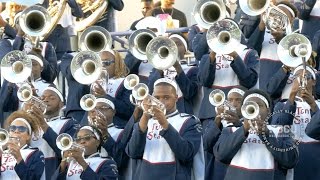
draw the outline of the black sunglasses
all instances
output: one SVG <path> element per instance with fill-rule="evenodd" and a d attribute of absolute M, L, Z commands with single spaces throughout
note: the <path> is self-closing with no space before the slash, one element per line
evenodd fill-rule
<path fill-rule="evenodd" d="M 103 66 L 108 66 L 116 62 L 114 61 L 116 60 L 104 60 L 106 61 L 102 61 Z"/>
<path fill-rule="evenodd" d="M 28 130 L 28 128 L 24 126 L 18 126 L 12 125 L 10 126 L 9 127 L 9 131 L 12 132 L 16 132 L 14 131 L 18 130 L 18 132 L 23 133 L 23 132 L 27 132 Z"/>
<path fill-rule="evenodd" d="M 92 138 L 96 138 L 95 137 L 94 135 L 86 135 L 86 136 L 75 138 L 75 142 L 79 144 L 81 141 L 81 140 L 88 141 Z"/>

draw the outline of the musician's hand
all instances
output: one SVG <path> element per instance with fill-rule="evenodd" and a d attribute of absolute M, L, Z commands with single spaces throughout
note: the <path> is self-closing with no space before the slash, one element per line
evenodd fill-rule
<path fill-rule="evenodd" d="M 232 59 L 235 60 L 237 58 L 238 54 L 236 51 L 234 51 L 229 54 L 228 55 L 234 58 Z"/>
<path fill-rule="evenodd" d="M 245 134 L 247 134 L 249 132 L 250 126 L 249 121 L 248 123 L 249 120 L 248 119 L 244 119 L 243 127 L 244 127 Z"/>
<path fill-rule="evenodd" d="M 222 115 L 223 114 L 225 110 L 223 105 L 216 107 L 217 109 L 217 113 L 215 114 L 219 115 Z"/>
<path fill-rule="evenodd" d="M 174 64 L 173 66 L 175 69 L 178 75 L 179 74 L 183 71 L 183 70 L 179 62 L 179 60 L 177 60 Z"/>
<path fill-rule="evenodd" d="M 210 62 L 213 63 L 215 62 L 216 58 L 216 53 L 213 51 L 211 51 L 209 55 L 210 59 Z"/>
<path fill-rule="evenodd" d="M 18 165 L 22 159 L 22 156 L 20 152 L 20 147 L 17 143 L 13 142 L 10 142 L 10 140 L 7 144 L 7 145 L 10 150 L 10 154 L 12 154 L 16 160 L 17 162 Z"/>
<path fill-rule="evenodd" d="M 295 98 L 300 89 L 300 85 L 297 79 L 297 77 L 293 82 L 291 90 L 289 97 L 289 100 L 291 104 L 293 104 L 295 100 Z"/>
<path fill-rule="evenodd" d="M 103 88 L 99 83 L 94 83 L 93 87 L 92 88 L 92 94 L 96 96 L 97 97 L 103 97 L 107 95 L 105 90 Z"/>
<path fill-rule="evenodd" d="M 70 150 L 71 154 L 70 152 L 70 157 L 72 157 L 83 167 L 84 171 L 88 165 L 85 161 L 83 155 L 83 149 L 75 147 L 74 147 Z"/>
<path fill-rule="evenodd" d="M 97 128 L 101 131 L 102 135 L 102 137 L 106 136 L 108 133 L 108 123 L 106 119 L 101 118 L 97 117 L 99 118 L 95 118 L 95 122 L 96 121 L 93 125 L 92 123 L 93 126 L 97 126 Z"/>
<path fill-rule="evenodd" d="M 143 111 L 140 106 L 136 106 L 133 113 L 133 117 L 135 122 L 139 122 L 138 121 L 141 117 L 143 115 Z"/>
<path fill-rule="evenodd" d="M 266 17 L 266 13 L 265 12 L 261 14 L 260 17 L 260 21 L 259 26 L 258 26 L 260 31 L 265 31 L 265 25 L 266 27 L 264 20 Z"/>
<path fill-rule="evenodd" d="M 226 110 L 225 112 L 224 110 L 224 116 L 223 116 L 226 121 L 231 123 L 236 124 L 239 122 L 240 118 L 236 112 L 230 110 Z"/>
<path fill-rule="evenodd" d="M 164 129 L 166 130 L 168 128 L 169 124 L 166 118 L 164 113 L 160 108 L 156 106 L 152 106 L 152 110 L 154 114 L 154 117 L 153 118 L 157 120 L 158 120 L 159 123 L 163 128 Z"/>
<path fill-rule="evenodd" d="M 0 27 L 5 27 L 7 23 L 2 17 L 0 14 Z"/>
<path fill-rule="evenodd" d="M 305 100 L 310 106 L 312 111 L 315 112 L 317 109 L 317 103 L 316 105 L 315 100 L 312 94 L 306 89 L 303 90 L 302 89 L 300 94 L 301 98 Z"/>

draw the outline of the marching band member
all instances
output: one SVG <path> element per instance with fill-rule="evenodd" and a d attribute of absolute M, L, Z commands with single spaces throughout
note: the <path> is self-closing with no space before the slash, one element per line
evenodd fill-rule
<path fill-rule="evenodd" d="M 272 76 L 281 68 L 282 64 L 278 57 L 277 53 L 277 47 L 279 42 L 285 35 L 285 30 L 278 29 L 277 31 L 271 31 L 270 33 L 266 31 L 266 26 L 264 22 L 264 18 L 260 18 L 260 22 L 258 26 L 254 32 L 248 40 L 248 46 L 253 48 L 260 52 L 260 65 L 263 69 L 259 75 L 259 88 L 267 92 L 267 88 L 266 86 Z M 282 1 L 277 3 L 277 7 L 285 13 L 289 19 L 290 22 L 287 29 L 291 28 L 292 23 L 294 19 L 297 15 L 297 10 L 293 5 L 286 1 Z"/>
<path fill-rule="evenodd" d="M 52 87 L 47 87 L 44 92 L 40 98 L 46 106 L 46 110 L 44 116 L 38 108 L 30 104 L 26 104 L 24 108 L 34 112 L 31 113 L 37 114 L 38 117 L 41 117 L 37 123 L 39 124 L 42 130 L 40 134 L 39 138 L 33 138 L 31 142 L 31 146 L 37 147 L 44 153 L 45 165 L 46 179 L 50 179 L 53 175 L 55 171 L 59 164 L 61 157 L 61 152 L 56 146 L 56 138 L 59 134 L 64 133 L 69 133 L 72 137 L 75 133 L 77 125 L 73 119 L 63 117 L 59 115 L 62 107 L 63 107 L 63 99 L 62 95 L 56 88 Z"/>
<path fill-rule="evenodd" d="M 141 160 L 133 173 L 133 177 L 140 180 L 151 179 L 158 177 L 165 179 L 184 179 L 191 180 L 191 175 L 192 167 L 200 169 L 204 172 L 204 164 L 192 165 L 196 162 L 194 158 L 202 145 L 201 134 L 202 129 L 199 121 L 193 116 L 178 112 L 176 107 L 177 97 L 177 84 L 173 81 L 166 79 L 160 79 L 155 82 L 154 87 L 153 96 L 162 102 L 165 106 L 166 114 L 157 106 L 152 106 L 151 109 L 155 116 L 151 117 L 146 113 L 143 114 L 139 122 L 135 124 L 132 136 L 127 146 L 126 151 L 129 156 L 135 160 Z M 145 104 L 149 100 L 145 100 L 143 103 L 147 110 L 149 106 Z"/>
<path fill-rule="evenodd" d="M 19 5 L 13 2 L 8 2 L 7 1 L 5 10 L 2 13 L 1 11 L 0 20 L 0 29 L 2 28 L 4 32 L 5 36 L 6 34 L 5 38 L 12 39 L 14 39 L 16 35 L 16 32 L 14 28 L 13 27 L 15 24 L 15 16 L 18 12 L 23 10 L 25 7 L 26 6 Z M 1 36 L 0 38 L 1 40 Z"/>
<path fill-rule="evenodd" d="M 252 120 L 244 119 L 244 124 L 240 127 L 231 127 L 223 129 L 218 141 L 216 143 L 214 147 L 214 153 L 216 158 L 222 162 L 229 164 L 225 177 L 225 180 L 234 179 L 238 179 L 242 180 L 247 179 L 275 179 L 275 170 L 278 166 L 289 169 L 295 166 L 298 161 L 298 151 L 296 147 L 287 151 L 278 151 L 271 147 L 276 147 L 282 149 L 291 148 L 294 144 L 292 137 L 277 137 L 278 135 L 277 131 L 264 131 L 269 129 L 267 128 L 264 121 L 270 112 L 270 105 L 271 101 L 269 96 L 264 92 L 260 90 L 250 90 L 245 93 L 243 102 L 252 101 L 256 102 L 259 107 L 259 116 Z M 258 126 L 255 128 L 251 127 L 249 121 L 253 121 Z M 269 144 L 265 142 L 266 140 L 270 143 Z"/>
<path fill-rule="evenodd" d="M 166 70 L 158 70 L 154 68 L 150 74 L 148 82 L 149 89 L 151 94 L 153 90 L 153 85 L 155 81 L 163 77 L 165 77 L 174 80 L 178 84 L 178 88 L 177 92 L 178 96 L 177 107 L 178 111 L 182 113 L 194 114 L 193 110 L 193 106 L 196 106 L 194 101 L 195 97 L 198 93 L 199 87 L 197 81 L 198 67 L 190 65 L 188 63 L 184 58 L 187 48 L 187 43 L 185 39 L 180 35 L 176 34 L 173 34 L 168 37 L 174 41 L 178 48 L 178 58 L 173 66 Z"/>
<path fill-rule="evenodd" d="M 153 0 L 141 0 L 140 4 L 141 10 L 143 17 L 133 22 L 130 27 L 130 30 L 137 30 L 137 28 L 135 27 L 137 23 L 145 17 L 146 17 L 146 13 L 151 10 L 153 9 L 154 5 L 154 4 Z"/>
<path fill-rule="evenodd" d="M 221 133 L 222 129 L 231 126 L 239 127 L 243 124 L 239 121 L 242 119 L 241 108 L 241 103 L 245 92 L 241 89 L 237 88 L 233 88 L 228 92 L 227 97 L 227 101 L 237 110 L 234 111 L 223 105 L 217 107 L 217 115 L 214 120 L 209 121 L 207 126 L 205 129 L 203 137 L 204 143 L 204 149 L 206 157 L 206 180 L 215 179 L 224 179 L 225 174 L 227 169 L 227 165 L 215 159 L 213 152 L 213 148 L 215 144 L 218 140 Z"/>
<path fill-rule="evenodd" d="M 294 179 L 313 179 L 320 176 L 318 168 L 320 161 L 317 155 L 309 152 L 320 150 L 320 145 L 319 141 L 312 138 L 307 135 L 305 131 L 312 118 L 311 119 L 312 115 L 319 111 L 317 103 L 315 100 L 313 95 L 316 78 L 315 71 L 309 66 L 306 67 L 305 81 L 305 86 L 302 85 L 303 77 L 303 72 L 304 70 L 302 64 L 295 69 L 293 74 L 297 77 L 294 81 L 289 98 L 291 104 L 296 104 L 295 115 L 293 119 L 282 119 L 275 123 L 277 124 L 286 125 L 292 125 L 291 129 L 294 136 L 297 141 L 299 141 L 299 160 L 293 171 L 294 175 Z"/>
<path fill-rule="evenodd" d="M 90 126 L 82 126 L 76 136 L 75 141 L 78 145 L 82 146 L 84 149 L 77 148 L 79 147 L 72 148 L 63 152 L 63 158 L 60 165 L 59 170 L 60 173 L 57 179 L 81 179 L 85 180 L 98 179 L 112 179 L 116 180 L 118 176 L 118 172 L 116 163 L 109 157 L 105 158 L 99 157 L 99 151 L 101 147 L 102 141 L 102 137 L 101 132 L 94 127 Z M 72 158 L 71 162 L 67 163 L 67 157 Z M 83 151 L 84 150 L 84 158 L 83 155 Z"/>
<path fill-rule="evenodd" d="M 15 141 L 11 140 L 7 143 L 8 150 L 1 152 L 1 179 L 16 179 L 33 180 L 37 180 L 44 179 L 43 175 L 45 166 L 43 154 L 38 148 L 34 148 L 29 146 L 32 136 L 32 134 L 39 135 L 40 128 L 36 121 L 36 117 L 23 111 L 16 111 L 8 117 L 6 122 L 8 126 L 9 136 L 15 139 Z"/>

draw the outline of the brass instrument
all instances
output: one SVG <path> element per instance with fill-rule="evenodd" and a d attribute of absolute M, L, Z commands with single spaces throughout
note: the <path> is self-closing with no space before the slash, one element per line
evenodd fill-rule
<path fill-rule="evenodd" d="M 83 96 L 80 100 L 80 105 L 82 109 L 86 111 L 90 111 L 94 109 L 95 108 L 97 103 L 96 98 L 94 95 L 90 94 L 87 94 Z"/>
<path fill-rule="evenodd" d="M 234 21 L 228 19 L 224 19 L 216 22 L 211 26 L 207 32 L 206 39 L 207 37 L 207 42 L 210 49 L 216 53 L 223 54 L 228 54 L 234 51 L 239 47 L 241 39 L 241 31 L 238 26 Z"/>
<path fill-rule="evenodd" d="M 225 107 L 226 110 L 236 111 L 236 108 L 232 105 L 226 100 L 225 94 L 222 90 L 218 89 L 216 89 L 212 91 L 209 95 L 209 101 L 212 105 L 216 107 L 221 106 L 221 105 Z"/>
<path fill-rule="evenodd" d="M 152 31 L 148 29 L 139 29 L 141 30 L 137 30 L 130 35 L 129 40 L 129 50 L 132 54 L 134 56 L 138 59 L 141 60 L 147 60 L 146 49 L 146 48 L 148 44 L 152 39 L 156 37 L 156 34 Z"/>
<path fill-rule="evenodd" d="M 199 26 L 206 29 L 210 29 L 208 28 L 215 22 L 223 19 L 226 18 L 226 7 L 223 1 L 224 0 L 201 0 L 197 2 L 198 3 L 194 6 L 193 13 L 194 17 Z"/>
<path fill-rule="evenodd" d="M 259 115 L 259 106 L 256 102 L 252 101 L 247 101 L 245 102 L 244 102 L 241 108 L 241 112 L 244 118 L 251 120 L 257 118 Z"/>
<path fill-rule="evenodd" d="M 63 133 L 59 135 L 56 139 L 56 144 L 58 148 L 62 151 L 70 150 L 70 149 L 74 148 L 78 148 L 82 150 L 84 154 L 84 152 L 85 150 L 83 146 L 80 145 L 75 143 L 70 135 L 66 133 Z"/>
<path fill-rule="evenodd" d="M 76 0 L 76 2 L 80 5 L 83 12 L 85 16 L 86 17 L 75 21 L 75 30 L 79 32 L 80 32 L 89 27 L 95 24 L 105 12 L 107 8 L 108 4 L 109 3 L 105 0 L 95 0 L 94 2 L 91 0 Z"/>
<path fill-rule="evenodd" d="M 2 146 L 6 144 L 7 144 L 7 143 L 9 140 L 9 134 L 7 130 L 0 128 L 0 146 Z"/>
<path fill-rule="evenodd" d="M 93 26 L 84 30 L 81 34 L 79 41 L 78 47 L 79 47 L 81 51 L 87 51 L 100 52 L 106 50 L 110 50 L 112 45 L 112 38 L 110 34 L 105 28 L 98 26 Z"/>
<path fill-rule="evenodd" d="M 174 65 L 178 58 L 178 49 L 174 41 L 168 38 L 164 37 L 156 37 L 149 42 L 146 49 L 148 62 L 155 68 L 159 70 L 164 70 L 169 68 Z"/>
<path fill-rule="evenodd" d="M 124 87 L 129 90 L 132 90 L 138 83 L 139 85 L 139 77 L 135 74 L 131 74 L 127 76 L 124 81 Z"/>

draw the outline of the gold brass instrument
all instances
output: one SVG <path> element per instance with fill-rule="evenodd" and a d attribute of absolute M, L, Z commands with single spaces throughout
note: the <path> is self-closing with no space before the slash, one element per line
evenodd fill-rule
<path fill-rule="evenodd" d="M 106 0 L 94 0 L 96 1 L 88 0 L 76 0 L 76 2 L 80 5 L 83 12 L 85 16 L 86 17 L 75 21 L 75 30 L 79 32 L 80 32 L 96 23 L 107 9 L 108 3 Z"/>
<path fill-rule="evenodd" d="M 105 28 L 98 26 L 93 26 L 86 29 L 82 33 L 79 40 L 79 45 L 77 46 L 81 49 L 80 50 L 84 51 L 89 50 L 87 51 L 100 52 L 106 50 L 110 50 L 112 45 L 112 38 L 110 34 Z"/>
<path fill-rule="evenodd" d="M 310 42 L 307 37 L 301 34 L 296 33 L 292 33 L 292 34 L 285 36 L 280 42 L 277 48 L 277 53 L 280 60 L 283 64 L 289 67 L 293 67 L 294 68 L 303 63 L 303 58 L 307 59 L 307 60 L 311 57 L 312 51 L 312 47 Z"/>
<path fill-rule="evenodd" d="M 25 52 L 16 50 L 15 50 L 6 54 L 3 58 L 1 62 L 1 74 L 3 78 L 12 83 L 21 83 L 25 81 L 31 75 L 32 67 L 32 62 Z"/>
<path fill-rule="evenodd" d="M 82 84 L 90 84 L 96 81 L 100 77 L 102 70 L 102 63 L 101 59 L 98 54 L 90 51 L 82 51 L 77 54 L 77 55 L 73 57 L 70 67 L 72 75 L 76 81 Z"/>
<path fill-rule="evenodd" d="M 266 12 L 265 16 L 263 17 L 263 21 L 265 22 L 267 29 L 276 31 L 277 29 L 281 29 L 283 30 L 287 28 L 289 24 L 289 20 L 287 16 L 282 10 L 277 7 L 273 5 L 271 5 L 270 0 L 239 0 L 239 4 L 242 11 L 248 15 L 252 16 L 256 16 Z"/>
<path fill-rule="evenodd" d="M 194 17 L 199 26 L 206 29 L 210 29 L 208 28 L 215 22 L 223 19 L 226 18 L 226 7 L 223 1 L 221 0 L 201 0 L 197 2 L 198 3 L 194 6 L 193 13 Z"/>
<path fill-rule="evenodd" d="M 56 139 L 56 144 L 58 148 L 62 151 L 64 151 L 74 148 L 78 148 L 83 150 L 83 154 L 85 150 L 83 146 L 80 145 L 75 143 L 70 135 L 66 133 L 63 133 L 59 135 Z"/>
<path fill-rule="evenodd" d="M 129 90 L 132 90 L 138 83 L 139 85 L 139 77 L 135 74 L 131 74 L 127 76 L 124 81 L 124 87 Z"/>
<path fill-rule="evenodd" d="M 174 41 L 168 38 L 164 37 L 156 37 L 149 42 L 146 49 L 148 62 L 155 68 L 159 70 L 164 70 L 169 68 L 174 65 L 178 58 L 178 49 Z"/>
<path fill-rule="evenodd" d="M 137 59 L 142 60 L 147 60 L 146 49 L 146 48 L 148 44 L 152 39 L 156 37 L 156 35 L 152 30 L 146 29 L 139 29 L 141 30 L 137 30 L 130 35 L 129 40 L 129 50 Z"/>
<path fill-rule="evenodd" d="M 234 51 L 235 51 L 235 49 L 239 47 L 241 39 L 241 31 L 238 26 L 234 21 L 228 19 L 224 19 L 216 22 L 211 26 L 207 32 L 206 38 L 207 40 L 208 45 L 212 51 L 213 51 L 220 54 L 228 54 Z"/>

